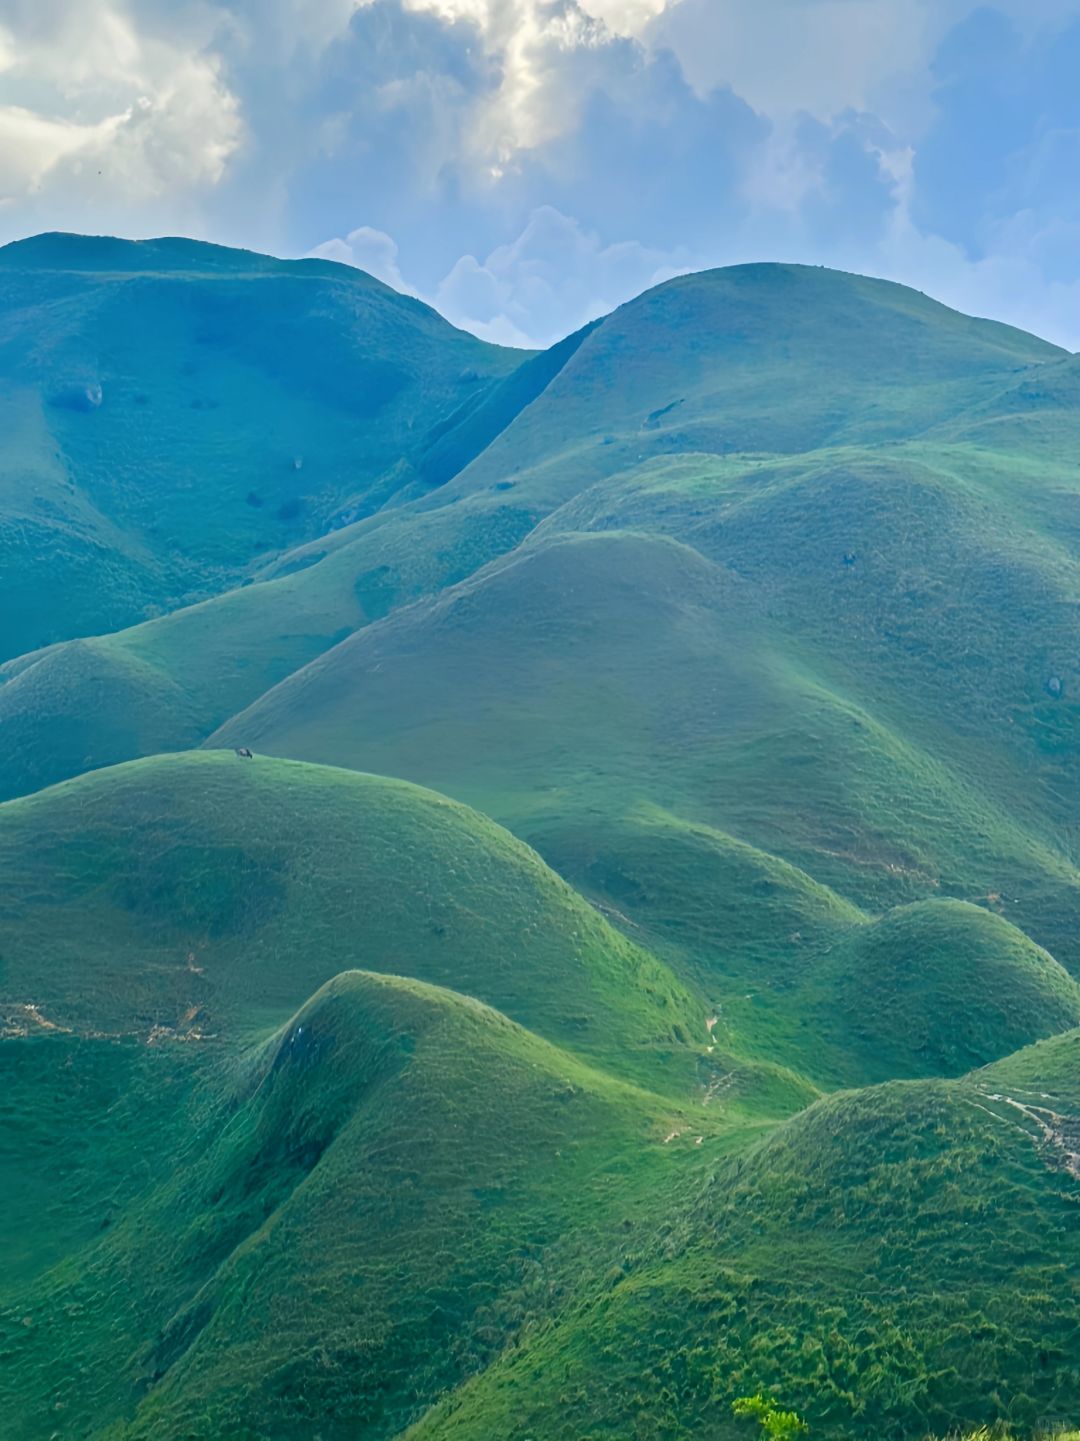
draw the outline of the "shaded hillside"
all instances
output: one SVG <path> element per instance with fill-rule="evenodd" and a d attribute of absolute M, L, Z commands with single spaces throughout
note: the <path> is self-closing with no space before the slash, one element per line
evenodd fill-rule
<path fill-rule="evenodd" d="M 7 439 L 0 462 L 0 656 L 11 656 L 71 635 L 113 629 L 238 582 L 257 560 L 377 507 L 409 481 L 432 427 L 521 360 L 453 329 L 431 310 L 351 268 L 320 262 L 284 262 L 188 241 L 123 242 L 74 236 L 42 236 L 0 250 L 0 419 Z"/>
<path fill-rule="evenodd" d="M 146 1172 L 141 1194 L 31 1290 L 7 1296 L 0 1323 L 8 1363 L 1 1384 L 12 1438 L 37 1438 L 61 1429 L 92 1435 L 127 1420 L 108 1435 L 200 1438 L 294 1434 L 316 1417 L 323 1436 L 395 1436 L 438 1395 L 496 1355 L 507 1337 L 551 1313 L 582 1267 L 594 1277 L 658 1198 L 677 1162 L 661 1143 L 672 1118 L 659 1102 L 594 1072 L 475 1001 L 417 982 L 354 971 L 333 978 L 263 1043 L 206 1065 L 196 1100 L 174 1111 L 168 1176 Z M 104 1042 L 60 1037 L 27 1043 L 62 1065 L 85 1070 Z M 147 1080 L 149 1106 L 168 1077 L 160 1066 Z M 174 1070 L 196 1046 L 171 1048 Z"/>
<path fill-rule="evenodd" d="M 534 526 L 538 515 L 502 506 L 488 507 L 482 529 L 472 527 L 478 510 L 462 505 L 420 515 L 410 508 L 385 511 L 284 558 L 280 573 L 111 635 L 59 644 L 0 664 L 0 720 L 7 742 L 0 755 L 0 799 L 24 794 L 91 769 L 195 744 L 273 685 L 359 627 L 406 602 L 463 579 L 492 558 L 514 548 Z"/>

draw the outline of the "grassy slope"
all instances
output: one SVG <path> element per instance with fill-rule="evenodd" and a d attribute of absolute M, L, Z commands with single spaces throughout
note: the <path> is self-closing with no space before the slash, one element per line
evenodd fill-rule
<path fill-rule="evenodd" d="M 1002 891 L 1012 914 L 1071 965 L 1078 876 L 1047 833 L 998 806 L 979 775 L 966 775 L 873 713 L 812 668 L 813 654 L 785 637 L 747 578 L 672 540 L 618 531 L 556 536 L 527 548 L 438 599 L 401 611 L 358 633 L 285 682 L 219 732 L 221 740 L 407 776 L 468 799 L 529 838 L 561 870 L 637 920 L 619 880 L 617 856 L 605 870 L 589 869 L 589 849 L 638 830 L 637 852 L 654 837 L 657 874 L 670 870 L 671 910 L 688 915 L 694 904 L 678 855 L 664 856 L 663 835 L 640 819 L 643 802 L 781 857 L 857 905 L 876 910 L 941 893 L 974 899 Z"/>
<path fill-rule="evenodd" d="M 704 1152 L 663 1146 L 671 1106 L 586 1067 L 479 1003 L 419 982 L 348 971 L 327 983 L 265 1042 L 242 1050 L 219 1046 L 203 1064 L 198 1083 L 175 1106 L 168 1175 L 141 1175 L 142 1191 L 93 1238 L 25 1291 L 15 1290 L 1 1316 L 7 1434 L 22 1441 L 54 1434 L 99 1436 L 113 1422 L 109 1437 L 287 1437 L 313 1424 L 325 1438 L 394 1436 L 444 1390 L 492 1359 L 508 1337 L 537 1325 L 587 1275 L 595 1281 L 632 1234 L 643 1233 L 675 1176 L 700 1163 Z M 84 1070 L 107 1042 L 49 1037 L 21 1043 Z M 163 1046 L 174 1067 L 197 1047 Z"/>
<path fill-rule="evenodd" d="M 904 287 L 838 272 L 797 266 L 749 265 L 675 278 L 621 307 L 590 334 L 544 394 L 449 484 L 449 494 L 464 496 L 505 480 L 553 508 L 589 483 L 670 453 L 806 452 L 829 444 L 888 441 L 919 434 L 929 425 L 996 396 L 1004 387 L 1057 362 L 1065 353 L 1017 330 L 960 315 Z"/>
<path fill-rule="evenodd" d="M 118 738 L 126 727 L 84 703 L 87 657 L 53 651 L 37 681 L 49 693 L 44 726 L 27 718 L 37 704 L 0 685 L 0 715 L 14 743 L 0 764 L 0 795 L 17 794 L 95 765 L 189 744 L 352 629 L 405 602 L 453 583 L 516 545 L 539 520 L 595 482 L 621 478 L 641 461 L 687 451 L 727 452 L 755 445 L 778 451 L 852 438 L 880 442 L 920 432 L 939 414 L 976 408 L 1026 376 L 1058 371 L 1054 348 L 1007 328 L 969 320 L 902 288 L 824 271 L 770 266 L 741 268 L 671 281 L 546 355 L 529 361 L 483 396 L 474 395 L 426 436 L 414 484 L 402 473 L 394 501 L 412 501 L 271 557 L 259 573 L 273 582 L 117 637 L 96 657 L 103 690 L 129 653 L 148 662 L 145 722 L 133 745 Z M 178 685 L 187 697 L 174 726 L 158 704 L 157 690 Z M 647 529 L 665 528 L 662 512 L 639 521 Z M 1057 644 L 1057 665 L 1070 652 Z"/>
<path fill-rule="evenodd" d="M 962 901 L 929 900 L 893 910 L 870 925 L 849 930 L 807 973 L 790 1004 L 804 1028 L 804 1070 L 822 1075 L 828 1063 L 818 1050 L 831 1051 L 840 1081 L 882 1080 L 905 1076 L 956 1076 L 1037 1040 L 1080 1025 L 1080 986 L 1060 965 L 1002 917 Z"/>
<path fill-rule="evenodd" d="M 506 505 L 461 505 L 428 514 L 409 507 L 386 511 L 285 556 L 276 574 L 111 635 L 59 644 L 0 665 L 0 719 L 7 741 L 0 758 L 0 799 L 23 794 L 97 767 L 196 744 L 268 689 L 353 631 L 398 605 L 457 582 L 520 542 L 539 518 L 534 512 Z"/>
<path fill-rule="evenodd" d="M 611 1248 L 662 1204 L 668 1177 L 704 1160 L 693 1133 L 722 1148 L 812 1098 L 811 1087 L 749 1064 L 722 1106 L 701 1107 L 701 1094 L 720 1064 L 705 1052 L 704 1006 L 658 961 L 626 941 L 521 844 L 475 812 L 403 783 L 294 763 L 201 753 L 150 760 L 98 773 L 0 808 L 0 1061 L 4 1119 L 0 1180 L 7 1203 L 0 1235 L 4 1407 L 12 1436 L 92 1435 L 134 1413 L 131 1436 L 287 1435 L 314 1413 L 337 1435 L 391 1435 L 575 1287 L 607 1270 Z M 490 1000 L 569 1047 L 561 1051 L 459 991 Z M 666 1097 L 612 1078 L 620 1074 L 650 1083 Z"/>
<path fill-rule="evenodd" d="M 1080 493 L 1076 468 L 1068 461 L 1024 465 L 1003 453 L 921 442 L 879 450 L 840 449 L 793 461 L 721 461 L 698 455 L 645 468 L 587 491 L 551 519 L 550 529 L 639 528 L 673 535 L 739 571 L 767 613 L 770 633 L 783 635 L 837 683 L 888 719 L 900 719 L 913 736 L 948 752 L 950 764 L 1002 783 L 1002 801 L 1060 824 L 1064 814 L 1059 791 L 1077 782 L 1069 743 L 1075 729 L 1076 551 L 1052 517 Z M 1059 694 L 1046 689 L 1056 676 Z"/>
<path fill-rule="evenodd" d="M 1076 1215 L 1080 1183 L 1063 1165 L 1070 1141 L 1045 1140 L 1037 1124 L 1011 1105 L 1026 1084 L 1054 1094 L 1046 1104 L 1080 1122 L 1080 1033 L 1073 1032 L 963 1080 L 896 1083 L 822 1100 L 737 1160 L 722 1162 L 645 1256 L 631 1257 L 609 1290 L 540 1331 L 409 1432 L 414 1441 L 467 1441 L 502 1434 L 563 1441 L 576 1436 L 742 1435 L 730 1419 L 730 1400 L 763 1387 L 804 1413 L 818 1437 L 908 1437 L 1006 1417 L 1024 1432 L 1042 1419 L 1075 1415 L 1080 1399 L 1072 1342 L 1080 1317 Z"/>
<path fill-rule="evenodd" d="M 907 1436 L 985 1417 L 1076 1413 L 1075 1179 L 1060 1164 L 1079 1109 L 1075 1038 L 997 1057 L 1079 1019 L 1077 986 L 1007 915 L 1075 967 L 1074 781 L 1072 363 L 1028 336 L 957 316 L 896 287 L 790 267 L 750 267 L 666 285 L 456 412 L 388 482 L 400 505 L 269 559 L 261 583 L 125 633 L 15 661 L 0 704 L 18 753 L 2 783 L 13 790 L 144 749 L 188 745 L 242 705 L 219 739 L 435 783 L 512 824 L 633 939 L 626 941 L 503 831 L 428 792 L 317 767 L 207 753 L 126 766 L 0 809 L 0 984 L 17 1037 L 4 1045 L 12 1222 L 3 1349 L 26 1441 L 56 1428 L 144 1436 L 392 1435 L 414 1420 L 422 1437 L 728 1434 L 731 1396 L 771 1386 L 826 1435 Z M 748 1150 L 763 1125 L 808 1103 L 822 1086 L 958 1072 L 996 1061 L 972 1079 L 907 1081 L 827 1098 Z M 357 965 L 471 991 L 546 1037 L 431 987 L 371 975 L 328 978 Z M 69 1127 L 63 1159 L 39 1147 L 44 1127 Z"/>
<path fill-rule="evenodd" d="M 0 251 L 0 412 L 14 417 L 0 470 L 1 656 L 16 655 L 64 637 L 115 628 L 237 582 L 260 555 L 285 550 L 341 521 L 373 509 L 411 480 L 436 424 L 521 360 L 453 329 L 431 310 L 353 269 L 319 262 L 283 262 L 191 242 L 98 242 L 83 237 L 45 236 Z"/>
<path fill-rule="evenodd" d="M 704 1036 L 704 1009 L 662 964 L 618 934 L 527 848 L 489 820 L 444 798 L 397 781 L 263 758 L 247 763 L 228 752 L 156 758 L 96 774 L 0 807 L 0 951 L 5 999 L 38 1005 L 52 1022 L 75 1029 L 145 1035 L 153 1025 L 212 1033 L 280 1022 L 322 982 L 350 965 L 410 975 L 475 995 L 546 1035 L 633 1075 L 668 1076 L 675 1089 L 687 1089 Z"/>

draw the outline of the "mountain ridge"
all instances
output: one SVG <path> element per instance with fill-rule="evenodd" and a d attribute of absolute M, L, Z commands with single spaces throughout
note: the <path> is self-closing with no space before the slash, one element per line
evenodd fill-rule
<path fill-rule="evenodd" d="M 492 348 L 363 273 L 320 260 L 282 261 L 188 241 L 45 235 L 0 250 L 0 1071 L 0 1403 L 15 1441 L 353 1441 L 567 1441 L 585 1436 L 746 1435 L 731 1403 L 760 1392 L 803 1415 L 821 1441 L 911 1441 L 1004 1422 L 1031 1441 L 1048 1415 L 1079 1418 L 1076 1206 L 1080 1191 L 1080 396 L 1075 358 L 1022 331 L 968 317 L 896 284 L 812 267 L 752 265 L 672 278 L 539 354 Z"/>

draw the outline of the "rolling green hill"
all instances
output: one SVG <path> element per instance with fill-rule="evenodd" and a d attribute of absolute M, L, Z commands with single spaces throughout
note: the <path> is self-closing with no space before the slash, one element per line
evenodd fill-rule
<path fill-rule="evenodd" d="M 353 966 L 408 975 L 474 995 L 541 1032 L 629 1074 L 671 1074 L 684 1090 L 704 1033 L 704 1009 L 661 963 L 620 935 L 520 842 L 476 812 L 402 782 L 265 758 L 246 762 L 229 752 L 157 757 L 83 778 L 0 807 L 0 951 L 5 999 L 38 1008 L 49 1022 L 74 1031 L 146 1037 L 159 1027 L 172 1034 L 244 1031 L 281 1022 L 323 982 Z"/>
<path fill-rule="evenodd" d="M 537 356 L 488 347 L 358 271 L 194 244 L 45 236 L 0 250 L 0 1288 L 0 1428 L 15 1441 L 465 1441 L 747 1436 L 730 1404 L 760 1390 L 800 1412 L 821 1441 L 911 1441 L 1005 1421 L 1026 1441 L 1053 1419 L 1080 1420 L 1076 1209 L 1080 1196 L 1080 491 L 1077 360 L 1030 335 L 960 315 L 900 286 L 801 266 L 745 266 L 672 280 Z"/>
<path fill-rule="evenodd" d="M 245 744 L 277 753 L 402 775 L 470 801 L 523 835 L 567 875 L 637 920 L 632 898 L 622 898 L 616 854 L 606 876 L 575 869 L 599 835 L 629 834 L 637 824 L 626 812 L 646 803 L 780 857 L 855 904 L 874 910 L 940 894 L 970 899 L 1004 894 L 1008 913 L 1068 965 L 1080 965 L 1073 928 L 1079 881 L 1064 834 L 1030 806 L 1032 752 L 1020 758 L 994 745 L 997 773 L 954 765 L 954 743 L 929 744 L 946 729 L 879 713 L 859 700 L 804 639 L 786 630 L 750 578 L 680 542 L 635 531 L 605 531 L 537 539 L 458 587 L 366 627 L 276 687 L 220 730 L 210 743 Z M 1042 767 L 1055 787 L 1069 783 L 1075 752 L 1062 745 Z M 656 887 L 672 860 L 661 845 L 650 861 Z M 671 903 L 683 914 L 693 901 L 683 894 Z M 638 847 L 658 832 L 647 826 Z M 837 655 L 851 643 L 838 635 Z"/>
<path fill-rule="evenodd" d="M 732 1398 L 764 1389 L 798 1409 L 819 1437 L 916 1437 L 1007 1417 L 1022 1433 L 1076 1409 L 1070 1342 L 1078 1321 L 1076 1204 L 1080 1193 L 1074 1150 L 1080 1095 L 1080 1033 L 1074 1032 L 962 1080 L 895 1083 L 822 1100 L 737 1158 L 720 1160 L 645 1254 L 628 1255 L 604 1296 L 589 1296 L 429 1414 L 409 1437 L 463 1440 L 505 1434 L 550 1438 L 618 1434 L 628 1417 L 637 1434 L 745 1435 L 729 1416 Z M 1053 1095 L 1031 1098 L 1016 1085 L 1033 1082 Z M 1028 1100 L 1051 1110 L 1023 1112 Z"/>
<path fill-rule="evenodd" d="M 204 1437 L 293 1434 L 315 1414 L 326 1435 L 396 1435 L 433 1397 L 498 1351 L 504 1333 L 528 1326 L 555 1306 L 575 1267 L 600 1265 L 626 1237 L 625 1215 L 640 1215 L 678 1166 L 661 1142 L 671 1119 L 660 1102 L 588 1069 L 478 1002 L 414 981 L 350 970 L 325 983 L 279 1030 L 238 1055 L 220 1048 L 174 1111 L 168 1175 L 146 1172 L 140 1194 L 61 1265 L 12 1298 L 4 1312 L 5 1380 L 8 1435 L 37 1437 L 45 1423 L 95 1435 L 108 1423 L 128 1420 L 111 1436 Z M 60 1036 L 31 1043 L 60 1066 L 83 1070 L 104 1042 Z M 143 1075 L 152 1105 L 165 1079 L 161 1067 Z"/>
<path fill-rule="evenodd" d="M 164 672 L 164 682 L 148 674 L 147 710 L 155 712 L 155 686 L 175 682 L 188 698 L 176 725 L 148 725 L 143 751 L 109 741 L 118 727 L 95 724 L 83 699 L 83 658 L 61 651 L 48 657 L 51 726 L 26 727 L 19 698 L 0 684 L 0 711 L 16 738 L 15 760 L 0 756 L 0 794 L 11 795 L 162 746 L 184 748 L 347 633 L 403 604 L 458 582 L 514 547 L 553 510 L 556 529 L 632 526 L 706 545 L 703 529 L 731 524 L 729 513 L 754 494 L 736 537 L 735 565 L 771 563 L 788 580 L 795 547 L 819 573 L 813 606 L 838 604 L 836 570 L 872 528 L 876 545 L 859 550 L 858 579 L 878 566 L 883 600 L 896 624 L 911 627 L 911 610 L 933 600 L 920 547 L 927 533 L 939 550 L 963 537 L 974 564 L 992 565 L 1004 536 L 1019 590 L 1047 593 L 1039 632 L 1023 657 L 1023 701 L 1035 711 L 1047 680 L 1070 669 L 1073 639 L 1060 544 L 1052 548 L 1053 575 L 1039 574 L 1057 519 L 1077 484 L 1066 437 L 1051 471 L 1043 448 L 1036 467 L 951 438 L 894 452 L 898 444 L 985 413 L 1012 412 L 1016 387 L 1059 388 L 1071 362 L 1052 347 L 1004 327 L 970 320 L 893 284 L 798 267 L 750 266 L 674 280 L 479 393 L 425 434 L 425 447 L 396 478 L 392 509 L 365 516 L 316 540 L 298 536 L 259 560 L 252 596 L 228 590 L 219 601 L 113 638 L 123 649 Z M 1026 554 L 1013 535 L 1018 506 L 1031 513 L 1040 530 Z M 969 556 L 933 557 L 933 571 L 970 576 Z M 120 662 L 111 648 L 98 660 L 102 676 Z M 764 537 L 771 547 L 766 557 L 742 552 Z M 902 552 L 876 559 L 883 536 Z M 964 667 L 976 665 L 986 649 L 960 654 Z M 965 631 L 959 625 L 939 629 L 931 643 Z M 815 456 L 811 465 L 790 455 L 805 448 Z"/>
<path fill-rule="evenodd" d="M 65 638 L 117 628 L 239 583 L 257 560 L 375 509 L 409 482 L 438 425 L 467 403 L 474 405 L 520 359 L 454 330 L 432 311 L 354 269 L 317 261 L 287 262 L 182 240 L 130 242 L 53 234 L 0 249 L 0 406 L 5 442 L 0 470 L 0 659 Z"/>
<path fill-rule="evenodd" d="M 670 454 L 802 453 L 833 445 L 907 440 L 974 407 L 987 406 L 1001 392 L 1062 363 L 1067 353 L 1011 328 L 962 316 L 903 286 L 824 269 L 784 265 L 745 265 L 672 279 L 623 306 L 590 333 L 542 396 L 451 482 L 450 494 L 466 495 L 506 479 L 554 508 L 591 482 Z"/>

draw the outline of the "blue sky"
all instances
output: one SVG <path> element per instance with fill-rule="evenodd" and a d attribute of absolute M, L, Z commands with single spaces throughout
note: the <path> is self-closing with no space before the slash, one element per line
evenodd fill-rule
<path fill-rule="evenodd" d="M 136 235 L 182 233 L 287 255 L 321 254 L 363 266 L 485 337 L 514 344 L 546 344 L 660 279 L 682 270 L 767 258 L 823 263 L 901 280 L 970 312 L 1002 318 L 1080 350 L 1080 0 L 1005 0 L 986 6 L 959 0 L 362 0 L 0 0 L 0 241 L 54 228 Z"/>

